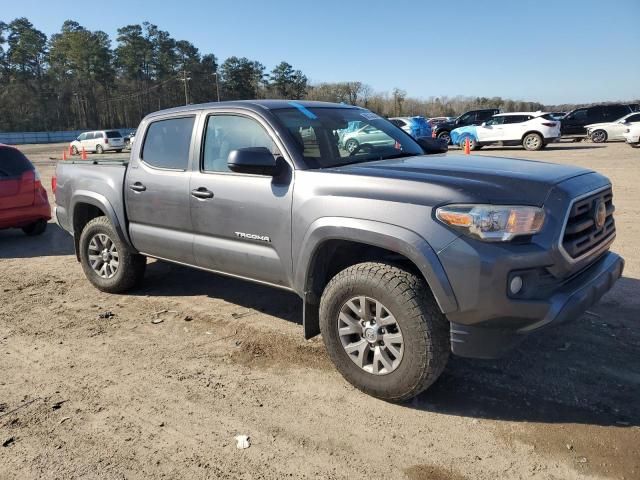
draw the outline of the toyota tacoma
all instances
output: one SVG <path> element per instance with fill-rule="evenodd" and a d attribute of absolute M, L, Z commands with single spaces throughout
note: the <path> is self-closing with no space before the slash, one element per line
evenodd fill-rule
<path fill-rule="evenodd" d="M 443 154 L 428 155 L 430 142 L 415 139 L 380 116 L 362 108 L 328 103 L 261 100 L 194 105 L 149 114 L 140 124 L 129 161 L 59 162 L 56 173 L 56 220 L 75 240 L 76 254 L 89 281 L 103 292 L 126 292 L 142 281 L 148 256 L 296 292 L 303 301 L 303 328 L 306 339 L 321 333 L 329 355 L 342 375 L 360 390 L 386 400 L 401 401 L 420 393 L 435 381 L 444 369 L 450 354 L 478 358 L 497 358 L 533 332 L 576 318 L 608 291 L 623 272 L 623 259 L 609 249 L 616 235 L 612 186 L 604 175 L 579 167 L 522 160 Z M 388 142 L 362 143 L 350 151 L 340 145 L 338 133 L 356 120 L 390 137 Z"/>

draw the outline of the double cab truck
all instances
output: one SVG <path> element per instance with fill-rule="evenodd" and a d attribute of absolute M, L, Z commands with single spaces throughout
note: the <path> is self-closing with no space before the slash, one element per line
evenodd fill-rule
<path fill-rule="evenodd" d="M 293 291 L 303 300 L 303 332 L 307 339 L 321 333 L 330 357 L 344 377 L 362 391 L 389 401 L 405 401 L 430 386 L 444 370 L 450 353 L 473 358 L 498 358 L 532 333 L 577 317 L 609 290 L 623 271 L 623 259 L 609 249 L 616 236 L 612 187 L 606 177 L 584 168 L 531 161 L 446 154 L 424 155 L 430 144 L 415 139 L 388 121 L 365 109 L 340 104 L 262 100 L 194 105 L 152 113 L 141 122 L 129 161 L 59 162 L 56 173 L 56 218 L 59 225 L 73 235 L 77 256 L 90 283 L 104 292 L 125 292 L 142 282 L 148 256 Z M 339 133 L 355 120 L 389 135 L 390 142 L 360 145 L 349 152 L 340 145 Z"/>

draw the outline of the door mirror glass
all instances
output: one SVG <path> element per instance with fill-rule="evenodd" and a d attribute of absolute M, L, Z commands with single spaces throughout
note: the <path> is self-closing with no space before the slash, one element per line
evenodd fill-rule
<path fill-rule="evenodd" d="M 248 147 L 231 151 L 228 158 L 228 167 L 232 172 L 250 174 L 275 176 L 276 172 L 276 167 L 277 163 L 273 155 L 270 150 L 264 147 Z"/>

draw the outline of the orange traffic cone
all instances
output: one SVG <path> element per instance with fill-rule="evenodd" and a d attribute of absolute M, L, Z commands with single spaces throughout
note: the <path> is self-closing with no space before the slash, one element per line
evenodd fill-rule
<path fill-rule="evenodd" d="M 469 137 L 466 137 L 464 145 L 464 154 L 469 155 L 470 153 L 470 141 Z"/>
<path fill-rule="evenodd" d="M 65 161 L 67 160 L 67 154 L 66 150 L 63 150 L 62 160 Z"/>
<path fill-rule="evenodd" d="M 73 148 L 71 144 L 70 144 L 68 148 L 68 156 L 71 157 L 73 156 Z"/>
<path fill-rule="evenodd" d="M 86 151 L 84 147 L 82 147 L 81 158 L 83 160 L 87 160 L 87 155 Z"/>

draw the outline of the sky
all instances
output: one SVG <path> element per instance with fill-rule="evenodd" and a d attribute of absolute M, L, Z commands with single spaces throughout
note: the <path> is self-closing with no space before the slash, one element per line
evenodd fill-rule
<path fill-rule="evenodd" d="M 188 40 L 204 53 L 214 53 L 220 62 L 232 55 L 258 60 L 270 69 L 283 59 L 303 71 L 313 83 L 357 80 L 371 85 L 375 91 L 390 91 L 397 86 L 413 97 L 450 96 L 493 96 L 555 104 L 639 99 L 640 92 L 640 0 L 558 0 L 554 1 L 508 0 L 405 1 L 270 0 L 159 0 L 91 2 L 89 9 L 79 1 L 0 0 L 0 20 L 8 22 L 17 17 L 25 16 L 39 29 L 49 35 L 58 31 L 65 20 L 72 19 L 89 29 L 106 31 L 115 43 L 117 29 L 122 26 L 148 21 L 169 32 L 174 38 Z"/>

